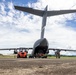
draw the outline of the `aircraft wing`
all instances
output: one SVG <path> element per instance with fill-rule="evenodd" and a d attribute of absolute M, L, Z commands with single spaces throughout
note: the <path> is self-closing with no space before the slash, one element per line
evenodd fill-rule
<path fill-rule="evenodd" d="M 16 50 L 25 49 L 29 50 L 34 48 L 1 48 L 0 50 Z M 52 48 L 48 48 L 48 50 L 53 50 L 53 51 L 57 50 L 64 51 L 76 51 L 76 50 L 68 49 L 64 49 Z"/>
<path fill-rule="evenodd" d="M 15 9 L 26 12 L 33 14 L 40 16 L 42 16 L 43 11 L 34 9 L 27 7 L 18 6 L 15 6 L 14 5 Z"/>
<path fill-rule="evenodd" d="M 23 49 L 21 50 L 26 49 L 24 50 L 28 49 L 26 50 L 32 49 L 34 48 L 3 48 L 1 49 L 0 50 L 19 50 Z"/>
<path fill-rule="evenodd" d="M 50 11 L 47 12 L 47 16 L 52 16 L 65 14 L 72 13 L 76 12 L 76 8 L 75 10 L 62 10 Z"/>
<path fill-rule="evenodd" d="M 76 52 L 76 50 L 68 49 L 64 49 L 52 48 L 47 49 L 49 50 L 53 50 L 53 51 L 57 50 L 62 51 L 71 51 Z"/>

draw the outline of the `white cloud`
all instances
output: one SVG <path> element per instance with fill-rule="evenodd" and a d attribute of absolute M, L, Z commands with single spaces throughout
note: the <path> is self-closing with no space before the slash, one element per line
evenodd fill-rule
<path fill-rule="evenodd" d="M 34 15 L 28 14 L 27 15 L 23 12 L 21 12 L 17 10 L 15 10 L 13 6 L 15 5 L 11 2 L 6 3 L 8 4 L 2 3 L 0 3 L 0 12 L 1 10 L 0 15 L 0 48 L 5 47 L 5 48 L 8 47 L 32 47 L 35 41 L 40 38 L 40 36 L 41 30 L 40 32 L 41 26 L 42 18 Z M 71 20 L 75 18 L 75 14 L 70 14 L 68 15 L 64 15 L 64 16 L 62 15 L 58 16 L 50 17 L 47 19 L 47 23 L 45 32 L 45 36 L 49 42 L 49 47 L 62 48 L 69 48 L 70 45 L 72 49 L 76 49 L 76 31 L 71 27 L 67 27 L 66 24 L 66 19 Z M 76 5 L 76 0 L 66 0 L 68 1 L 64 0 L 39 0 L 35 3 L 31 3 L 33 4 L 28 3 L 28 6 L 31 7 L 38 9 L 44 9 L 48 4 L 48 10 L 52 10 L 69 9 L 74 9 L 76 8 L 75 3 Z M 5 10 L 8 9 L 7 11 Z M 7 8 L 6 6 L 7 4 Z"/>
<path fill-rule="evenodd" d="M 1 0 L 4 2 L 6 0 Z"/>

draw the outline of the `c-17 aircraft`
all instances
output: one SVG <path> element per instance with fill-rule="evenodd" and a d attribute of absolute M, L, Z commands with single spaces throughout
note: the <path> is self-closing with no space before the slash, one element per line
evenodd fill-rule
<path fill-rule="evenodd" d="M 44 34 L 46 23 L 47 17 L 52 16 L 66 14 L 71 13 L 75 13 L 76 11 L 76 9 L 74 10 L 75 9 L 71 10 L 56 10 L 48 11 L 47 8 L 49 6 L 45 6 L 47 7 L 43 10 L 39 10 L 27 7 L 18 6 L 14 6 L 14 8 L 21 11 L 30 13 L 38 16 L 42 17 L 42 24 L 41 31 L 41 35 L 40 39 L 35 42 L 33 48 L 24 48 L 27 49 L 33 49 L 33 50 L 31 54 L 30 58 L 38 57 L 42 57 L 46 58 L 47 56 L 45 55 L 49 53 L 49 50 L 53 50 L 66 51 L 76 51 L 76 50 L 62 49 L 48 48 L 49 44 L 46 38 L 44 38 Z M 11 48 L 7 50 L 12 50 L 12 48 Z M 17 48 L 14 48 L 14 50 L 17 49 Z M 7 49 L 2 49 L 5 50 Z M 19 49 L 20 48 L 18 48 L 18 49 Z"/>

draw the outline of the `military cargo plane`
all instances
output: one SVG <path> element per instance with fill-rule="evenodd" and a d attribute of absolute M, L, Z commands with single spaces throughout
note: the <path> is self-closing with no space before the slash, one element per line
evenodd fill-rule
<path fill-rule="evenodd" d="M 76 11 L 76 9 L 74 10 L 75 9 L 71 10 L 55 10 L 49 11 L 47 10 L 48 6 L 46 6 L 44 10 L 39 10 L 27 7 L 18 6 L 14 6 L 14 8 L 21 11 L 30 13 L 38 16 L 42 17 L 42 24 L 41 31 L 41 35 L 40 39 L 37 40 L 34 44 L 33 48 L 24 48 L 27 49 L 33 49 L 32 54 L 31 52 L 31 56 L 28 57 L 32 58 L 36 57 L 34 58 L 47 58 L 47 54 L 49 53 L 49 50 L 56 50 L 60 52 L 61 51 L 76 51 L 74 50 L 62 49 L 48 48 L 49 44 L 46 38 L 44 38 L 44 34 L 46 23 L 47 17 L 52 16 L 66 14 L 71 13 L 75 13 Z M 17 49 L 19 48 L 14 48 L 14 50 Z M 11 47 L 10 50 L 12 49 Z M 3 50 L 4 50 L 4 49 L 3 48 Z"/>

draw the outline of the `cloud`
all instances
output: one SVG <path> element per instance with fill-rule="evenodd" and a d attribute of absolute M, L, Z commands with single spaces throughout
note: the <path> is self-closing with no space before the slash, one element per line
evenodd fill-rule
<path fill-rule="evenodd" d="M 40 29 L 41 31 L 42 18 L 31 14 L 27 14 L 25 13 L 14 9 L 14 3 L 12 2 L 6 2 L 5 4 L 5 1 L 0 3 L 0 12 L 1 10 L 0 15 L 0 48 L 9 47 L 9 48 L 12 47 L 33 47 L 34 42 L 38 39 L 40 38 L 40 33 L 41 33 Z M 68 20 L 72 20 L 75 19 L 75 14 L 69 14 L 65 15 L 61 15 L 59 16 L 49 17 L 47 19 L 47 23 L 45 31 L 45 36 L 47 39 L 49 43 L 49 47 L 56 48 L 69 48 L 70 45 L 72 49 L 76 49 L 76 41 L 75 43 L 76 35 L 76 31 L 72 26 L 71 24 L 71 26 L 67 26 L 68 24 Z M 37 2 L 33 3 L 29 3 L 27 4 L 28 6 L 36 9 L 40 9 L 43 10 L 46 6 L 47 4 L 48 6 L 48 10 L 53 10 L 70 9 L 74 9 L 76 8 L 75 3 L 76 5 L 76 0 L 66 0 L 68 1 L 64 0 L 38 0 Z M 76 23 L 76 20 L 75 21 Z"/>

